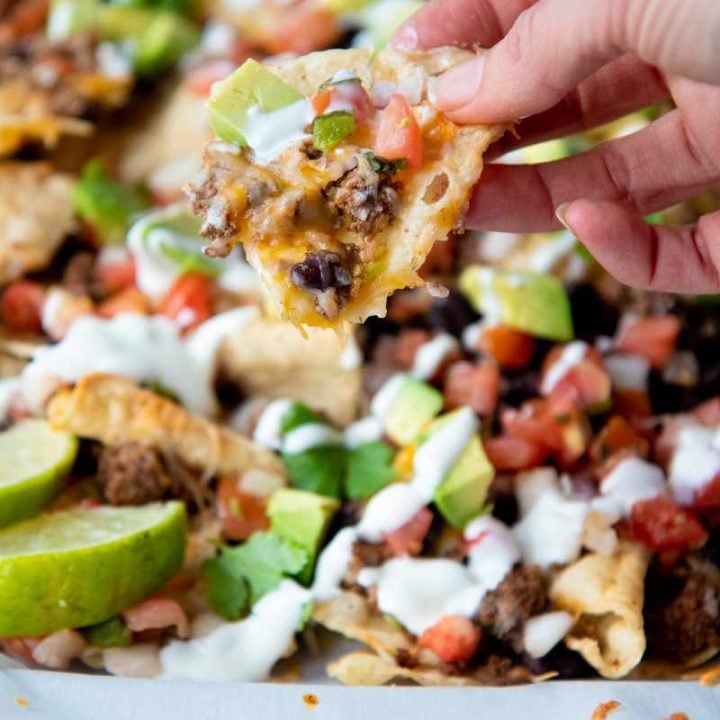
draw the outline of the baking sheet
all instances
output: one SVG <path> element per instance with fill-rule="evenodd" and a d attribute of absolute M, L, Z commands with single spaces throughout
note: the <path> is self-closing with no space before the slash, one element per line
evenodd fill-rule
<path fill-rule="evenodd" d="M 673 712 L 685 712 L 691 720 L 718 720 L 720 716 L 720 689 L 703 687 L 696 683 L 637 682 L 559 682 L 510 688 L 434 689 L 414 687 L 347 688 L 318 683 L 288 684 L 238 684 L 184 681 L 132 680 L 111 677 L 19 669 L 0 670 L 0 719 L 5 720 L 128 720 L 192 720 L 260 718 L 264 720 L 365 720 L 377 718 L 384 720 L 422 720 L 439 718 L 451 720 L 591 720 L 595 709 L 602 702 L 617 700 L 623 706 L 609 720 L 666 720 Z M 308 692 L 317 697 L 317 705 L 306 702 Z"/>

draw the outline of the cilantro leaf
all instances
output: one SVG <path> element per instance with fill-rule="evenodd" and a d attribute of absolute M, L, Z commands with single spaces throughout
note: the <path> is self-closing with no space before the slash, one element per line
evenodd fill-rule
<path fill-rule="evenodd" d="M 381 441 L 371 441 L 363 444 L 353 449 L 349 455 L 345 490 L 347 496 L 351 499 L 364 499 L 373 495 L 390 483 L 395 478 L 395 471 L 392 465 L 394 453 L 391 447 Z"/>
<path fill-rule="evenodd" d="M 300 453 L 291 454 L 283 453 L 282 457 L 287 468 L 290 480 L 292 486 L 321 495 L 336 498 L 341 497 L 342 489 L 342 483 L 346 470 L 348 453 L 344 447 L 336 446 L 322 446 L 311 448 Z"/>
<path fill-rule="evenodd" d="M 305 551 L 283 540 L 271 532 L 255 533 L 242 545 L 222 548 L 218 556 L 206 562 L 203 568 L 208 587 L 208 597 L 214 609 L 220 614 L 229 619 L 237 619 L 245 615 L 260 598 L 277 587 L 285 576 L 294 575 L 302 571 L 307 562 L 307 555 Z"/>
<path fill-rule="evenodd" d="M 124 241 L 125 235 L 133 216 L 148 207 L 147 193 L 139 186 L 123 184 L 115 181 L 108 175 L 100 162 L 94 159 L 84 167 L 81 178 L 75 186 L 73 195 L 76 214 L 94 229 L 102 242 L 108 244 L 118 244 Z"/>
<path fill-rule="evenodd" d="M 363 153 L 363 154 L 371 169 L 380 174 L 392 175 L 406 168 L 408 164 L 406 160 L 402 158 L 398 159 L 390 160 L 380 157 L 369 151 L 368 151 Z"/>
<path fill-rule="evenodd" d="M 293 402 L 282 418 L 281 423 L 281 432 L 285 434 L 304 424 L 321 422 L 320 416 L 303 403 L 297 402 Z"/>
<path fill-rule="evenodd" d="M 181 274 L 186 274 L 192 272 L 200 273 L 214 278 L 220 274 L 221 268 L 209 258 L 203 255 L 199 248 L 197 252 L 193 252 L 181 246 L 168 244 L 162 244 L 160 247 L 162 253 L 165 255 L 179 266 Z"/>

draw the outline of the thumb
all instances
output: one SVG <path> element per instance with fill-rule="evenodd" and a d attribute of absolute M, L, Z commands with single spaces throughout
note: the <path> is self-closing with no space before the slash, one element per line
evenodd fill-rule
<path fill-rule="evenodd" d="M 505 37 L 488 52 L 443 74 L 436 88 L 437 106 L 455 121 L 461 123 L 504 122 L 538 113 L 554 105 L 580 82 L 613 59 L 628 52 L 634 52 L 647 62 L 670 72 L 704 82 L 720 83 L 720 64 L 716 59 L 716 43 L 720 33 L 720 4 L 715 0 L 685 0 L 681 3 L 653 0 L 541 0 L 520 15 Z"/>

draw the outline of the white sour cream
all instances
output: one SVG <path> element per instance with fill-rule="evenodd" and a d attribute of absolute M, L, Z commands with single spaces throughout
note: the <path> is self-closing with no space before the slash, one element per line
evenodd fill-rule
<path fill-rule="evenodd" d="M 220 681 L 256 681 L 265 679 L 274 665 L 290 648 L 305 605 L 311 598 L 310 592 L 291 580 L 286 579 L 274 590 L 266 595 L 254 606 L 250 615 L 242 621 L 224 624 L 203 637 L 187 641 L 173 641 L 160 651 L 160 658 L 165 677 Z"/>
<path fill-rule="evenodd" d="M 521 560 L 522 553 L 518 544 L 509 528 L 503 523 L 489 515 L 485 515 L 477 518 L 469 523 L 465 529 L 464 537 L 469 546 L 468 555 L 468 570 L 486 590 L 494 590 L 502 581 L 515 564 Z"/>
<path fill-rule="evenodd" d="M 457 461 L 473 435 L 478 431 L 478 423 L 476 415 L 471 408 L 465 407 L 456 412 L 453 418 L 447 422 L 416 450 L 413 460 L 413 470 L 414 474 L 412 485 L 421 496 L 429 503 L 432 499 L 435 491 L 449 471 Z"/>
<path fill-rule="evenodd" d="M 447 333 L 441 333 L 419 347 L 415 355 L 411 374 L 415 377 L 421 380 L 428 380 L 433 377 L 448 354 L 458 348 L 458 342 L 453 336 Z"/>
<path fill-rule="evenodd" d="M 527 653 L 533 657 L 538 658 L 543 657 L 564 638 L 574 623 L 574 619 L 570 613 L 563 611 L 553 611 L 527 619 L 523 631 L 523 645 Z"/>
<path fill-rule="evenodd" d="M 389 561 L 379 568 L 365 568 L 358 574 L 358 582 L 363 586 L 377 585 L 377 604 L 381 612 L 392 615 L 413 634 L 420 635 L 444 616 L 456 614 L 470 615 L 478 608 L 485 591 L 477 584 L 467 568 L 455 561 L 445 559 L 397 558 Z"/>
<path fill-rule="evenodd" d="M 681 504 L 691 504 L 696 493 L 720 473 L 720 430 L 697 425 L 683 428 L 679 432 L 677 446 L 670 463 L 669 476 L 670 486 L 674 497 Z"/>
<path fill-rule="evenodd" d="M 639 458 L 631 457 L 619 462 L 602 481 L 599 488 L 602 496 L 592 501 L 592 509 L 610 515 L 616 515 L 620 517 L 629 517 L 633 504 L 641 500 L 650 499 L 666 491 L 665 477 L 662 469 Z"/>
<path fill-rule="evenodd" d="M 560 356 L 548 369 L 542 378 L 541 391 L 544 395 L 550 394 L 554 388 L 565 376 L 568 372 L 583 361 L 587 353 L 588 347 L 587 343 L 580 341 L 573 341 L 565 346 Z"/>
<path fill-rule="evenodd" d="M 637 355 L 629 355 L 616 353 L 607 356 L 604 360 L 605 367 L 611 379 L 613 386 L 620 389 L 634 389 L 645 390 L 647 387 L 648 377 L 650 370 L 650 366 L 647 360 Z"/>
<path fill-rule="evenodd" d="M 363 539 L 372 542 L 380 542 L 385 535 L 399 528 L 411 519 L 429 502 L 412 484 L 398 483 L 393 483 L 374 495 L 367 504 L 360 522 L 357 526 L 358 535 Z"/>
<path fill-rule="evenodd" d="M 343 433 L 330 426 L 323 423 L 306 423 L 292 430 L 285 435 L 282 450 L 288 454 L 298 454 L 310 449 L 317 447 L 334 446 L 340 446 L 344 445 L 344 437 Z"/>
<path fill-rule="evenodd" d="M 155 380 L 174 393 L 185 407 L 194 412 L 211 415 L 216 409 L 216 400 L 212 382 L 214 374 L 216 352 L 223 338 L 257 315 L 257 308 L 247 307 L 218 315 L 199 327 L 187 340 L 183 338 L 172 321 L 160 316 L 152 317 L 123 313 L 111 319 L 83 316 L 75 321 L 62 341 L 55 345 L 38 349 L 22 374 L 22 393 L 29 401 L 42 402 L 45 398 L 37 398 L 36 387 L 52 387 L 52 381 L 76 382 L 84 375 L 95 372 L 115 373 L 139 381 Z"/>
<path fill-rule="evenodd" d="M 283 442 L 281 426 L 283 418 L 292 405 L 291 399 L 278 399 L 269 403 L 258 420 L 253 435 L 253 441 L 272 450 L 279 450 L 282 446 Z"/>
<path fill-rule="evenodd" d="M 547 273 L 554 269 L 556 265 L 566 258 L 569 253 L 575 248 L 576 240 L 574 236 L 568 232 L 563 232 L 552 238 L 546 240 L 538 247 L 534 249 L 529 258 L 528 267 L 531 271 L 542 273 Z"/>
<path fill-rule="evenodd" d="M 398 373 L 389 378 L 375 395 L 371 401 L 370 410 L 371 414 L 377 418 L 382 419 L 388 414 L 408 377 L 406 374 Z"/>
<path fill-rule="evenodd" d="M 382 424 L 378 419 L 372 416 L 368 416 L 353 423 L 346 428 L 344 432 L 346 446 L 351 449 L 367 443 L 381 440 L 383 436 L 384 432 Z"/>
<path fill-rule="evenodd" d="M 357 539 L 358 535 L 355 527 L 347 527 L 338 532 L 332 540 L 325 548 L 319 558 L 316 566 L 314 582 L 312 588 L 312 596 L 319 601 L 330 600 L 338 594 L 340 584 L 347 573 L 352 554 L 353 546 Z"/>
<path fill-rule="evenodd" d="M 253 151 L 255 161 L 261 164 L 271 163 L 285 149 L 310 137 L 305 130 L 315 117 L 310 102 L 305 98 L 279 109 L 271 112 L 264 112 L 258 105 L 249 108 L 242 130 L 247 143 Z"/>

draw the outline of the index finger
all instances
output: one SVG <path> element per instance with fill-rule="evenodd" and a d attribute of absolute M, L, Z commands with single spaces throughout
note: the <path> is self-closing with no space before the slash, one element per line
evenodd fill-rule
<path fill-rule="evenodd" d="M 404 50 L 421 50 L 450 45 L 465 47 L 491 47 L 502 39 L 520 14 L 539 0 L 432 0 L 419 10 L 397 30 L 390 44 L 394 48 Z"/>

